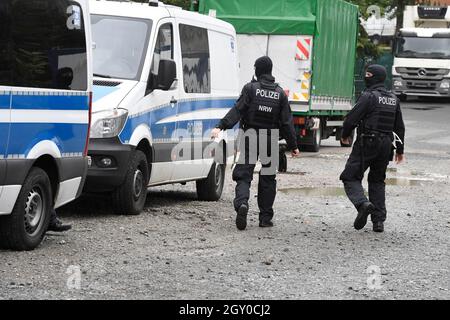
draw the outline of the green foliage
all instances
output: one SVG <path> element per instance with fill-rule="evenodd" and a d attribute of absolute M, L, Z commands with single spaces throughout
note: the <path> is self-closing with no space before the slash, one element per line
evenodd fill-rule
<path fill-rule="evenodd" d="M 372 10 L 373 6 L 378 6 L 380 9 L 379 14 L 383 16 L 387 9 L 397 8 L 396 12 L 397 20 L 397 30 L 400 29 L 403 23 L 403 12 L 406 5 L 410 5 L 415 4 L 416 0 L 346 0 L 352 3 L 359 6 L 360 12 L 361 17 L 367 18 L 375 12 Z M 358 44 L 358 57 L 361 58 L 365 57 L 371 59 L 377 59 L 380 55 L 382 53 L 382 49 L 369 40 L 368 36 L 363 27 L 360 27 L 360 34 Z"/>

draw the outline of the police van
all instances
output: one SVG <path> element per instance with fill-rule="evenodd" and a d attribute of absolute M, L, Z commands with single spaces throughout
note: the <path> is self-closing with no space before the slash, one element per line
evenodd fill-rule
<path fill-rule="evenodd" d="M 2 0 L 0 4 L 0 247 L 19 250 L 31 250 L 40 244 L 49 224 L 51 210 L 72 201 L 81 194 L 87 170 L 87 151 L 90 123 L 90 103 L 92 87 L 91 46 L 88 0 L 30 0 L 24 1 Z"/>
<path fill-rule="evenodd" d="M 144 207 L 148 186 L 196 181 L 197 192 L 199 200 L 216 201 L 221 197 L 224 183 L 225 161 L 220 161 L 214 150 L 224 151 L 229 148 L 234 138 L 231 133 L 217 141 L 219 148 L 208 150 L 211 142 L 210 131 L 235 103 L 239 93 L 236 36 L 234 28 L 229 24 L 214 18 L 187 11 L 155 1 L 144 3 L 102 1 L 91 1 L 91 20 L 92 24 L 94 85 L 92 122 L 89 151 L 90 163 L 85 191 L 111 193 L 117 214 L 139 214 Z"/>

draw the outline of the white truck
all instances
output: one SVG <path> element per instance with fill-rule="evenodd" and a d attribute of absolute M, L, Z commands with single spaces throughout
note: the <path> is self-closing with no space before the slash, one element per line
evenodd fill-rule
<path fill-rule="evenodd" d="M 450 97 L 450 7 L 407 6 L 404 15 L 404 23 L 396 38 L 394 47 L 393 80 L 393 91 L 403 102 L 410 96 Z"/>

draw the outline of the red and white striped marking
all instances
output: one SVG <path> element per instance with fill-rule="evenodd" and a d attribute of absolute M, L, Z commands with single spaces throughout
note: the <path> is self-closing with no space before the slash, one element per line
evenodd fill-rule
<path fill-rule="evenodd" d="M 299 60 L 308 60 L 310 59 L 311 51 L 312 38 L 310 37 L 298 37 L 297 40 L 296 59 Z"/>

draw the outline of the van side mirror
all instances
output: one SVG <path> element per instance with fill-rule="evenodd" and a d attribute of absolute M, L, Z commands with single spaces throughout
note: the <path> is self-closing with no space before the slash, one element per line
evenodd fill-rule
<path fill-rule="evenodd" d="M 161 61 L 160 59 L 159 65 L 158 74 L 156 78 L 155 89 L 159 89 L 161 90 L 168 91 L 169 90 L 176 79 L 176 65 L 175 61 L 162 59 Z"/>

